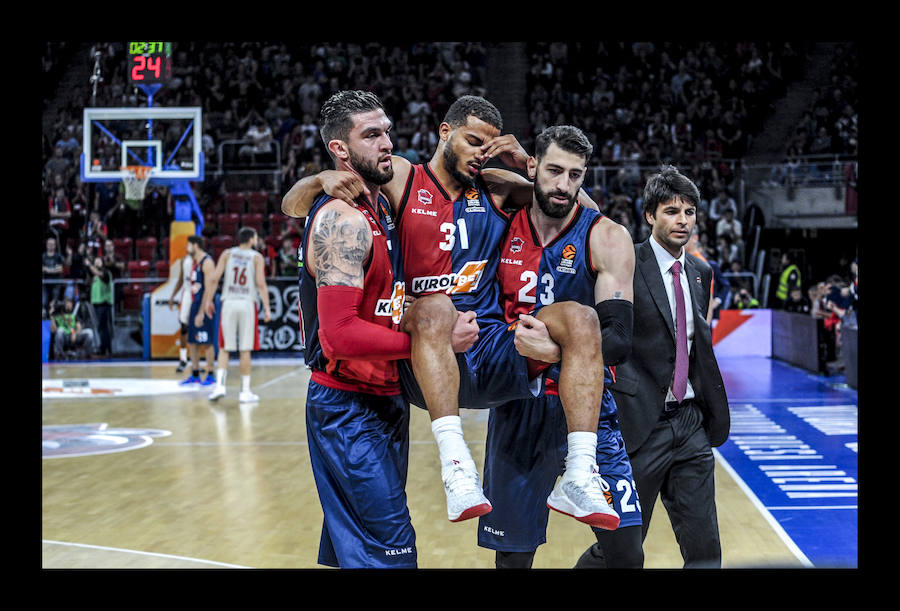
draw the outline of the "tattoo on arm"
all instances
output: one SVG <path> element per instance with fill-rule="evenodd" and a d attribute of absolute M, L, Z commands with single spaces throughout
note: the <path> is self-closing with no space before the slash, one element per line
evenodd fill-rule
<path fill-rule="evenodd" d="M 332 210 L 324 210 L 317 216 L 312 236 L 315 264 L 316 286 L 334 285 L 363 287 L 364 263 L 372 244 L 371 232 L 364 220 L 356 220 L 348 213 L 342 213 Z"/>

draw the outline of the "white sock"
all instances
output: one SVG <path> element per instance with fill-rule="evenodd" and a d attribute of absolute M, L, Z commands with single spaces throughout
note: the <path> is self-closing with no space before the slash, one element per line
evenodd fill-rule
<path fill-rule="evenodd" d="M 596 463 L 597 439 L 596 432 L 577 431 L 567 434 L 568 450 L 566 460 L 566 469 L 564 477 L 568 474 L 572 476 L 589 474 Z"/>
<path fill-rule="evenodd" d="M 250 392 L 250 375 L 243 375 L 241 376 L 242 382 L 242 391 L 245 392 Z"/>
<path fill-rule="evenodd" d="M 431 424 L 433 434 L 437 442 L 442 468 L 448 464 L 453 464 L 454 460 L 460 462 L 470 461 L 474 464 L 463 435 L 460 416 L 446 416 L 434 420 Z"/>
<path fill-rule="evenodd" d="M 224 386 L 226 381 L 227 375 L 227 370 L 219 367 L 216 371 L 216 385 Z"/>
<path fill-rule="evenodd" d="M 179 353 L 180 361 L 182 362 L 186 362 L 187 360 L 187 348 L 180 348 Z"/>

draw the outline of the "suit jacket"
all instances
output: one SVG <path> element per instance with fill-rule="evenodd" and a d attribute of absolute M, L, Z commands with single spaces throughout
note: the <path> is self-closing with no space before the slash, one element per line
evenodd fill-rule
<path fill-rule="evenodd" d="M 634 300 L 634 327 L 632 349 L 628 359 L 615 367 L 615 382 L 608 386 L 617 403 L 620 427 L 628 452 L 634 452 L 642 445 L 658 421 L 665 407 L 665 399 L 673 377 L 675 358 L 675 328 L 662 276 L 649 240 L 635 245 Z M 711 266 L 689 253 L 685 258 L 685 273 L 691 292 L 694 321 L 694 333 L 689 362 L 689 378 L 695 394 L 694 400 L 699 406 L 704 416 L 703 424 L 712 447 L 720 446 L 727 439 L 730 426 L 730 415 L 725 389 L 713 349 L 711 328 L 705 320 L 710 298 Z"/>

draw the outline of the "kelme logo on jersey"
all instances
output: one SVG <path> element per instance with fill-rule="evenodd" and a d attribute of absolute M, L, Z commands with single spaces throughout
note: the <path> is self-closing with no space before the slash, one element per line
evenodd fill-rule
<path fill-rule="evenodd" d="M 485 267 L 488 260 L 466 262 L 458 272 L 447 274 L 414 278 L 412 282 L 412 293 L 417 294 L 441 291 L 451 294 L 469 293 L 477 289 Z"/>
<path fill-rule="evenodd" d="M 432 194 L 428 190 L 424 189 L 419 189 L 417 193 L 417 200 L 423 204 L 428 205 L 432 204 L 433 198 Z"/>
<path fill-rule="evenodd" d="M 525 243 L 523 239 L 519 237 L 513 237 L 510 242 L 510 251 L 513 253 L 517 253 L 521 251 Z"/>
<path fill-rule="evenodd" d="M 392 294 L 390 299 L 381 299 L 376 303 L 375 316 L 391 316 L 393 324 L 399 324 L 404 311 L 405 301 L 405 282 L 394 282 Z"/>
<path fill-rule="evenodd" d="M 467 206 L 465 210 L 466 213 L 477 212 L 484 212 L 485 210 L 480 201 L 478 189 L 470 188 L 465 192 L 464 197 L 465 197 Z"/>
<path fill-rule="evenodd" d="M 559 264 L 556 268 L 556 270 L 563 273 L 574 274 L 576 272 L 573 266 L 577 253 L 577 249 L 574 245 L 570 243 L 563 248 L 562 256 Z"/>

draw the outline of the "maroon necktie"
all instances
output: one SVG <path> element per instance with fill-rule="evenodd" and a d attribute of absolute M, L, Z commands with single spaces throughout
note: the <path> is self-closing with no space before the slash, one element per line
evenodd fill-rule
<path fill-rule="evenodd" d="M 686 393 L 688 373 L 688 361 L 686 317 L 684 298 L 680 277 L 681 269 L 681 262 L 676 260 L 671 269 L 673 278 L 676 308 L 676 357 L 672 391 L 677 401 L 681 403 Z"/>

